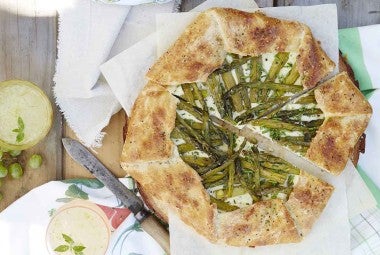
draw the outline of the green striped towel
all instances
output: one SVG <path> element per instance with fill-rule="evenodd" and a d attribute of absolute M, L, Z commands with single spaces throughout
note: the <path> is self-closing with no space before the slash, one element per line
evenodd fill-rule
<path fill-rule="evenodd" d="M 373 25 L 364 27 L 344 29 L 339 30 L 339 47 L 345 57 L 353 69 L 356 79 L 359 81 L 360 89 L 370 102 L 373 108 L 373 115 L 366 132 L 366 153 L 361 155 L 357 169 L 376 199 L 379 207 L 380 203 L 380 167 L 378 163 L 380 155 L 380 121 L 379 117 L 380 109 L 380 25 Z M 357 255 L 367 254 L 372 255 L 380 255 L 380 208 L 374 208 L 350 219 L 351 225 L 351 242 L 352 254 Z"/>

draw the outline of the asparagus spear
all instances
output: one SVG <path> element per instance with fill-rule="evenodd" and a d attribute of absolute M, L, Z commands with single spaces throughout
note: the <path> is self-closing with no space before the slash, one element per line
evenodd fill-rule
<path fill-rule="evenodd" d="M 183 99 L 179 97 L 177 97 L 180 101 L 177 105 L 177 109 L 179 110 L 183 110 L 194 116 L 196 119 L 201 120 L 202 120 L 202 116 L 203 116 L 205 112 L 201 109 L 194 105 L 191 105 L 191 104 L 187 102 Z"/>
<path fill-rule="evenodd" d="M 261 62 L 261 58 L 257 57 L 253 57 L 252 59 L 251 57 L 251 75 L 250 82 L 257 82 L 260 80 L 261 72 L 260 68 Z M 250 88 L 250 98 L 251 102 L 258 102 L 258 94 L 256 89 L 252 88 Z"/>
<path fill-rule="evenodd" d="M 233 88 L 236 84 L 235 80 L 232 74 L 232 72 L 227 72 L 221 74 L 222 79 L 226 88 L 229 89 Z M 234 107 L 237 112 L 240 112 L 245 109 L 244 108 L 242 102 L 242 98 L 240 93 L 237 93 L 231 96 L 231 97 L 233 104 Z"/>
<path fill-rule="evenodd" d="M 309 146 L 311 139 L 304 134 L 303 136 L 288 136 L 280 137 L 279 141 L 284 141 L 289 142 L 300 145 Z"/>
<path fill-rule="evenodd" d="M 248 91 L 248 88 L 244 88 L 240 93 L 241 98 L 243 101 L 245 109 L 247 109 L 251 107 L 251 103 L 250 98 Z M 246 77 L 245 79 L 243 68 L 241 67 L 239 67 L 235 69 L 235 72 L 238 78 L 238 83 L 245 82 L 246 82 Z"/>
<path fill-rule="evenodd" d="M 227 192 L 226 197 L 231 197 L 232 195 L 234 182 L 235 172 L 236 171 L 235 166 L 235 161 L 234 163 L 229 165 L 227 169 L 228 169 L 228 177 L 227 188 Z"/>
<path fill-rule="evenodd" d="M 195 145 L 190 143 L 182 143 L 184 144 L 177 145 L 178 150 L 180 154 L 183 154 L 187 152 L 192 151 L 197 149 Z"/>
<path fill-rule="evenodd" d="M 203 183 L 206 184 L 211 184 L 215 182 L 218 182 L 226 177 L 227 175 L 226 171 L 222 171 L 224 172 L 214 174 L 214 175 L 208 177 L 203 179 Z M 225 180 L 222 180 L 224 181 L 219 184 L 224 184 Z"/>
<path fill-rule="evenodd" d="M 288 197 L 292 190 L 291 188 L 285 187 L 270 187 L 272 188 L 263 189 L 261 192 L 263 196 L 271 195 L 277 197 L 278 194 L 281 193 L 288 195 L 286 196 Z"/>
<path fill-rule="evenodd" d="M 200 149 L 200 147 L 198 143 L 197 143 L 192 139 L 185 133 L 181 131 L 179 127 L 175 127 L 172 132 L 171 134 L 171 138 L 174 139 L 180 139 L 184 140 L 186 144 L 191 144 L 191 146 L 197 149 Z"/>
<path fill-rule="evenodd" d="M 204 111 L 207 111 L 208 110 L 206 106 L 206 104 L 204 100 L 203 96 L 196 83 L 192 83 L 191 86 L 192 84 L 193 92 L 195 97 L 198 101 L 200 103 L 201 107 Z"/>
<path fill-rule="evenodd" d="M 267 101 L 269 102 L 264 103 L 250 109 L 249 109 L 240 115 L 235 118 L 235 121 L 239 123 L 240 122 L 245 123 L 249 122 L 249 121 L 257 118 L 257 117 L 262 111 L 267 109 L 272 106 L 272 104 L 282 100 L 281 98 L 277 99 L 271 99 Z"/>
<path fill-rule="evenodd" d="M 210 181 L 203 180 L 203 184 L 206 189 L 207 189 L 218 186 L 225 184 L 226 181 L 225 176 L 227 175 L 223 175 L 223 178 L 219 179 L 216 178 L 219 178 L 219 175 L 215 175 L 211 177 L 210 176 Z"/>
<path fill-rule="evenodd" d="M 274 81 L 282 68 L 286 63 L 289 57 L 289 53 L 287 52 L 280 52 L 275 55 L 275 58 L 271 66 L 265 81 Z"/>
<path fill-rule="evenodd" d="M 219 74 L 223 73 L 228 72 L 243 65 L 247 63 L 251 58 L 250 56 L 246 56 L 246 57 L 239 58 L 239 56 L 235 55 L 229 55 L 233 57 L 233 61 L 230 63 L 224 63 L 223 66 L 213 72 Z"/>
<path fill-rule="evenodd" d="M 222 164 L 219 166 L 201 175 L 203 176 L 200 177 L 205 178 L 206 178 L 215 174 L 222 171 L 228 167 L 232 164 L 234 164 L 235 160 L 240 154 L 243 148 L 245 147 L 246 141 L 244 141 L 242 145 L 240 147 L 238 151 L 234 153 L 231 157 Z"/>
<path fill-rule="evenodd" d="M 324 121 L 324 119 L 319 119 L 308 121 L 300 121 L 295 119 L 287 118 L 279 118 L 283 121 L 292 124 L 306 127 L 311 128 L 316 128 L 322 125 Z"/>
<path fill-rule="evenodd" d="M 188 133 L 200 147 L 202 151 L 204 151 L 207 153 L 215 159 L 219 159 L 219 158 L 224 156 L 223 153 L 214 148 L 213 147 L 213 146 L 207 143 L 202 136 L 198 133 L 180 117 L 177 112 L 177 116 L 176 121 L 179 125 L 183 127 L 184 131 Z"/>
<path fill-rule="evenodd" d="M 277 164 L 269 162 L 260 162 L 260 165 L 265 168 L 277 171 L 286 172 L 284 173 L 294 174 L 298 175 L 300 171 L 300 170 L 288 164 Z"/>
<path fill-rule="evenodd" d="M 285 64 L 287 61 L 289 57 L 289 53 L 285 52 L 280 52 L 275 55 L 275 58 L 272 64 L 266 77 L 265 81 L 274 81 L 278 75 L 281 69 Z M 267 99 L 269 95 L 269 91 L 266 89 L 262 89 L 261 92 L 262 97 L 262 101 L 267 101 Z"/>
<path fill-rule="evenodd" d="M 189 126 L 192 126 L 190 127 L 198 131 L 203 129 L 203 123 L 194 121 L 195 120 L 188 119 L 184 119 Z"/>
<path fill-rule="evenodd" d="M 280 174 L 270 170 L 271 169 L 269 169 L 262 167 L 260 170 L 260 172 L 261 176 L 271 181 L 278 182 L 276 183 L 282 184 L 286 181 L 287 177 L 287 174 Z"/>
<path fill-rule="evenodd" d="M 214 198 L 216 197 L 210 196 L 210 200 L 211 202 L 216 204 L 218 209 L 223 211 L 230 212 L 228 211 L 233 211 L 239 209 L 239 207 L 232 205 L 228 204 L 228 203 L 221 200 Z"/>
<path fill-rule="evenodd" d="M 210 94 L 214 101 L 218 111 L 223 118 L 225 115 L 224 104 L 222 100 L 222 97 L 223 89 L 215 74 L 211 74 L 206 83 L 206 85 L 210 91 L 211 92 Z"/>
<path fill-rule="evenodd" d="M 183 84 L 181 85 L 183 92 L 184 90 L 184 96 L 183 96 L 185 99 L 186 100 L 191 104 L 195 105 L 194 97 L 192 91 L 191 84 Z"/>
<path fill-rule="evenodd" d="M 205 173 L 201 176 L 204 179 L 206 179 L 211 176 L 217 173 L 222 171 L 228 167 L 229 165 L 233 164 L 236 157 L 234 157 L 226 161 L 221 165 Z"/>
<path fill-rule="evenodd" d="M 315 96 L 314 95 L 310 95 L 310 94 L 304 97 L 302 97 L 295 101 L 295 103 L 300 104 L 310 104 L 312 103 L 316 104 Z"/>
<path fill-rule="evenodd" d="M 259 155 L 259 160 L 260 162 L 267 161 L 273 163 L 284 163 L 287 161 L 285 161 L 280 158 L 279 158 L 267 153 L 261 152 Z"/>
<path fill-rule="evenodd" d="M 297 63 L 293 64 L 292 68 L 288 73 L 286 77 L 284 78 L 283 83 L 288 84 L 294 84 L 299 77 L 300 75 L 297 68 L 296 64 Z"/>
<path fill-rule="evenodd" d="M 210 158 L 206 157 L 202 157 L 191 155 L 181 155 L 181 158 L 187 163 L 193 166 L 196 165 L 194 166 L 200 167 L 204 167 L 209 165 L 214 161 Z"/>
<path fill-rule="evenodd" d="M 298 145 L 294 144 L 290 142 L 281 142 L 281 144 L 286 146 L 290 149 L 301 154 L 301 155 L 305 155 L 309 147 L 308 146 Z"/>
<path fill-rule="evenodd" d="M 291 92 L 293 93 L 302 91 L 302 87 L 301 86 L 284 84 L 271 82 L 249 82 L 247 83 L 241 83 L 233 87 L 228 89 L 228 90 L 225 94 L 224 92 L 223 99 L 224 99 L 228 98 L 246 88 L 255 89 L 262 88 L 260 89 L 277 90 L 287 92 Z"/>
<path fill-rule="evenodd" d="M 255 119 L 257 120 L 252 120 L 250 123 L 254 126 L 260 126 L 268 128 L 284 130 L 295 131 L 308 131 L 308 128 L 306 127 L 299 126 L 288 123 L 273 119 Z"/>
<path fill-rule="evenodd" d="M 292 110 L 280 110 L 272 116 L 280 118 L 283 117 L 288 117 L 288 118 L 292 117 L 301 116 L 301 115 L 305 116 L 320 115 L 324 113 L 319 109 L 317 108 L 311 108 L 307 109 L 301 108 L 300 109 Z"/>

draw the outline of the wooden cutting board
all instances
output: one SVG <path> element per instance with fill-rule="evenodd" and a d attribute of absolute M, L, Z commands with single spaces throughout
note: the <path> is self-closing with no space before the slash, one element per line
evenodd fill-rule
<path fill-rule="evenodd" d="M 0 81 L 11 79 L 23 79 L 28 80 L 38 85 L 48 96 L 53 104 L 54 114 L 52 129 L 46 138 L 36 146 L 24 152 L 21 161 L 26 161 L 32 153 L 38 153 L 43 156 L 44 162 L 41 168 L 34 170 L 24 167 L 24 176 L 18 180 L 12 180 L 9 176 L 2 180 L 4 184 L 0 187 L 0 191 L 4 197 L 0 202 L 0 212 L 15 200 L 33 188 L 49 181 L 62 178 L 62 149 L 61 145 L 62 129 L 62 119 L 60 113 L 54 103 L 52 88 L 53 82 L 52 80 L 55 68 L 57 27 L 56 11 L 49 7 L 48 1 L 44 0 L 0 0 Z"/>

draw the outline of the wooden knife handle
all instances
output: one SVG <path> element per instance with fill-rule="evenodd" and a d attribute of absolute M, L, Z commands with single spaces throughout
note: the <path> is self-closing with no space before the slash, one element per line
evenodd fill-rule
<path fill-rule="evenodd" d="M 150 215 L 140 223 L 143 230 L 153 237 L 157 242 L 164 250 L 168 255 L 170 254 L 170 244 L 169 233 L 164 227 L 153 215 Z"/>

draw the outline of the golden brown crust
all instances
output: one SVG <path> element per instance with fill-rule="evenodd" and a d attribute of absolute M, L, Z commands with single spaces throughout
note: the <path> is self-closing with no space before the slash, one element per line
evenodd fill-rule
<path fill-rule="evenodd" d="M 160 57 L 147 74 L 148 79 L 163 85 L 174 85 L 193 82 L 204 82 L 211 73 L 222 64 L 227 52 L 243 55 L 257 56 L 266 53 L 273 53 L 285 51 L 298 52 L 297 64 L 304 86 L 311 87 L 333 70 L 335 65 L 324 52 L 317 41 L 313 37 L 309 28 L 298 22 L 282 20 L 269 17 L 259 11 L 252 13 L 226 8 L 212 8 L 200 14 L 178 39 L 170 49 Z"/>
<path fill-rule="evenodd" d="M 370 115 L 372 114 L 372 109 L 370 105 L 364 96 L 351 80 L 346 72 L 342 72 L 337 75 L 331 79 L 327 81 L 320 87 L 315 90 L 315 97 L 319 107 L 320 107 L 326 116 L 350 116 L 359 114 Z"/>
<path fill-rule="evenodd" d="M 304 35 L 304 29 L 302 24 L 298 22 L 281 20 L 276 18 L 269 17 L 259 11 L 252 13 L 233 9 L 213 8 L 208 11 L 217 22 L 224 42 L 224 47 L 225 51 L 245 56 L 246 55 L 258 56 L 264 53 L 277 52 L 290 52 L 288 51 L 298 52 L 298 48 Z"/>
<path fill-rule="evenodd" d="M 329 199 L 333 192 L 334 188 L 330 185 L 313 176 L 310 175 L 303 171 L 302 170 L 297 182 L 294 187 L 292 192 L 290 195 L 288 200 L 285 204 L 295 222 L 297 228 L 301 236 L 306 236 L 310 231 L 313 225 L 320 215 L 324 209 Z"/>
<path fill-rule="evenodd" d="M 181 36 L 167 52 L 163 54 L 150 70 L 148 71 L 147 76 L 149 79 L 163 85 L 177 85 L 183 83 L 188 83 L 198 81 L 205 81 L 210 73 L 220 66 L 221 66 L 224 60 L 226 53 L 223 49 L 222 43 L 222 39 L 218 33 L 217 25 L 214 20 L 210 18 L 208 12 L 200 14 L 192 24 L 187 27 L 185 31 Z"/>
<path fill-rule="evenodd" d="M 156 84 L 150 83 L 143 90 L 138 97 L 132 110 L 132 114 L 128 122 L 128 128 L 127 135 L 122 154 L 121 161 L 127 163 L 134 163 L 161 160 L 166 160 L 172 155 L 173 145 L 170 139 L 170 135 L 175 123 L 175 112 L 177 101 L 172 95 L 161 86 Z"/>
<path fill-rule="evenodd" d="M 272 199 L 270 200 L 262 201 L 255 203 L 252 205 L 235 211 L 222 213 L 218 215 L 217 226 L 218 239 L 224 243 L 235 246 L 260 246 L 272 244 L 299 242 L 301 238 L 298 233 L 294 223 L 282 200 L 278 199 Z"/>
<path fill-rule="evenodd" d="M 335 64 L 320 47 L 319 42 L 315 40 L 310 30 L 310 28 L 304 25 L 305 35 L 301 43 L 300 48 L 299 54 L 297 58 L 297 64 L 298 70 L 301 75 L 302 83 L 305 88 L 310 88 L 316 85 L 320 80 L 324 78 L 334 70 Z"/>
<path fill-rule="evenodd" d="M 366 128 L 370 118 L 368 115 L 353 115 L 355 116 L 333 117 L 327 118 L 318 130 L 316 135 L 313 139 L 309 148 L 306 154 L 306 158 L 324 169 L 335 175 L 340 174 L 345 167 L 349 157 L 352 153 L 353 149 L 359 138 Z"/>
<path fill-rule="evenodd" d="M 347 162 L 354 150 L 356 144 L 368 125 L 369 120 L 372 114 L 372 109 L 370 105 L 363 95 L 352 81 L 346 72 L 342 72 L 326 82 L 315 90 L 315 97 L 318 105 L 325 115 L 325 120 L 321 127 L 318 129 L 317 134 L 313 139 L 309 148 L 306 154 L 306 158 L 310 160 L 326 170 L 334 174 L 340 174 L 343 170 Z"/>
<path fill-rule="evenodd" d="M 354 73 L 351 67 L 348 63 L 347 61 L 348 60 L 343 57 L 341 52 L 340 51 L 339 58 L 339 71 L 342 72 L 347 72 L 348 75 L 350 79 L 355 85 L 358 89 L 359 88 L 359 84 L 357 80 L 355 80 L 355 78 Z M 365 153 L 365 134 L 362 134 L 354 148 L 353 152 L 350 158 L 355 166 L 358 164 L 360 153 Z"/>
<path fill-rule="evenodd" d="M 203 186 L 199 175 L 189 166 L 179 158 L 164 163 L 156 162 L 132 166 L 134 165 L 123 164 L 124 170 L 134 178 L 141 186 L 144 196 L 146 202 L 164 221 L 168 222 L 168 214 L 170 210 L 180 216 L 181 220 L 188 225 L 193 227 L 198 233 L 206 237 L 211 241 L 215 241 L 214 218 L 216 210 L 214 206 L 210 205 L 210 198 Z"/>
<path fill-rule="evenodd" d="M 146 202 L 151 206 L 164 221 L 168 222 L 168 214 L 170 210 L 178 214 L 185 223 L 194 228 L 197 232 L 213 241 L 215 240 L 214 221 L 215 208 L 210 203 L 210 199 L 203 186 L 199 175 L 178 156 L 175 156 L 175 150 L 174 145 L 170 138 L 170 134 L 174 127 L 176 114 L 176 108 L 177 100 L 166 90 L 160 85 L 149 83 L 140 94 L 134 105 L 128 125 L 127 135 L 122 154 L 121 161 L 121 167 L 139 183 Z"/>

